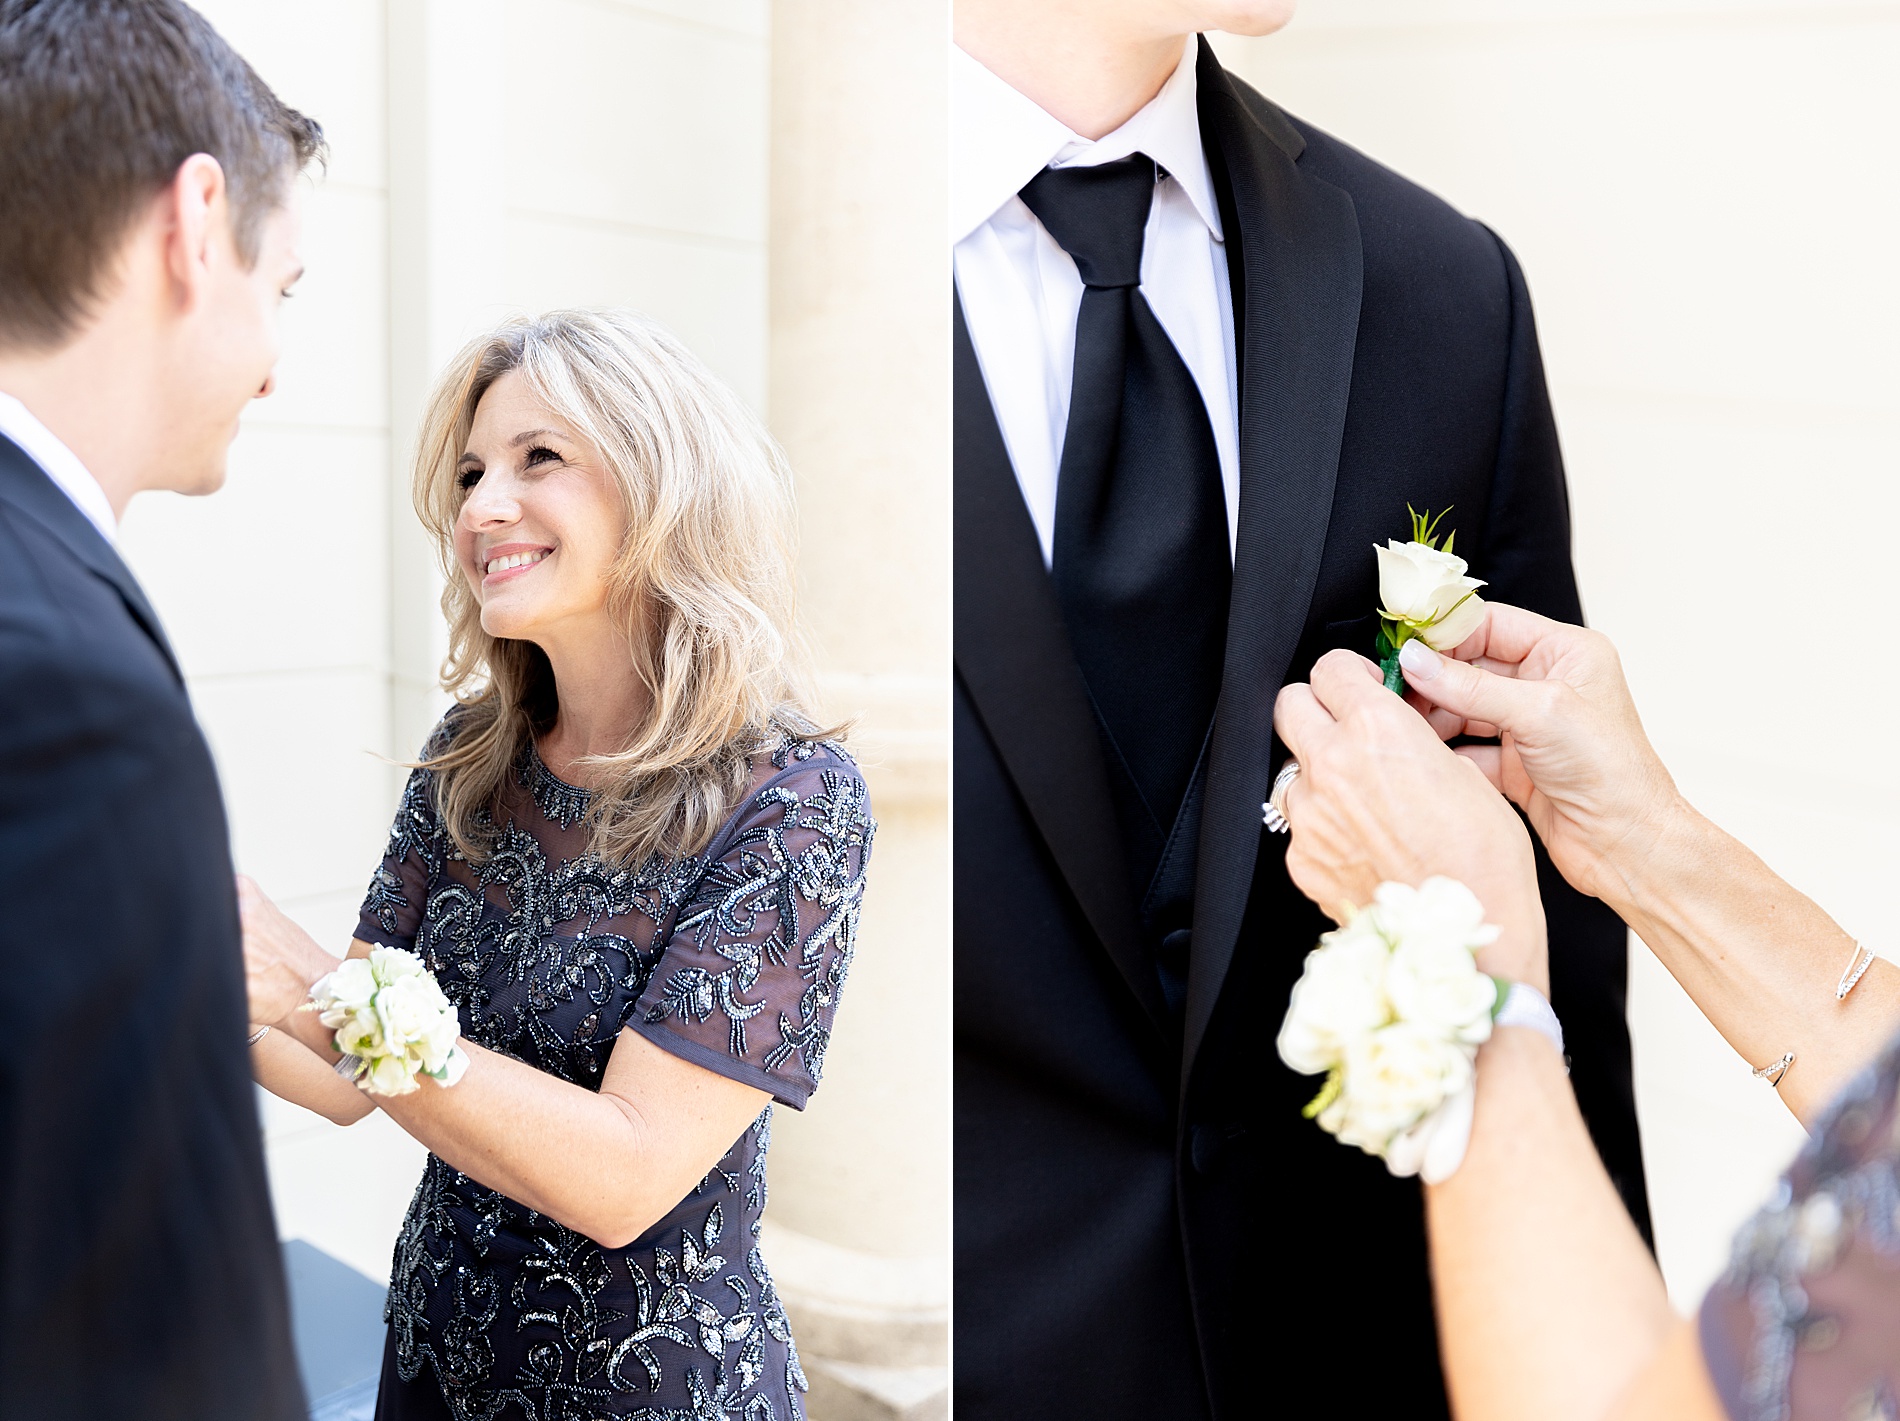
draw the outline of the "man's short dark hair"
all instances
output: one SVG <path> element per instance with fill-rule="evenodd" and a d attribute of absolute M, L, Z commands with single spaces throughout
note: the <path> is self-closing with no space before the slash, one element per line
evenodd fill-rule
<path fill-rule="evenodd" d="M 320 126 L 282 102 L 197 12 L 179 0 L 0 0 L 0 347 L 53 347 L 74 334 L 100 295 L 122 243 L 147 203 L 173 180 L 182 162 L 200 152 L 216 158 L 224 170 L 235 240 L 243 261 L 256 262 L 263 222 L 286 199 L 289 181 L 324 149 Z"/>

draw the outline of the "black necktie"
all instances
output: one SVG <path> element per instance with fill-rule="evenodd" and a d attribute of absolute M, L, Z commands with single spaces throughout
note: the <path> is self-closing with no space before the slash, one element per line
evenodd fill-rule
<path fill-rule="evenodd" d="M 1138 890 L 1145 888 L 1180 810 L 1212 721 L 1219 690 L 1232 571 L 1218 456 L 1204 402 L 1186 366 L 1138 289 L 1145 227 L 1158 177 L 1152 158 L 1138 154 L 1099 166 L 1044 170 L 1020 191 L 1023 201 L 1075 261 L 1085 286 L 1078 316 L 1071 402 L 1059 472 L 1052 575 L 1072 643 L 1110 747 L 1138 797 L 1122 813 Z"/>

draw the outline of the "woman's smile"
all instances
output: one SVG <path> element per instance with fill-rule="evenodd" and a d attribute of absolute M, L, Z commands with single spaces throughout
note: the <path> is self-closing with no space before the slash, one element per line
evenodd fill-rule
<path fill-rule="evenodd" d="M 482 586 L 488 588 L 525 576 L 553 553 L 554 549 L 545 545 L 510 543 L 488 549 L 483 556 L 482 567 L 483 571 Z"/>

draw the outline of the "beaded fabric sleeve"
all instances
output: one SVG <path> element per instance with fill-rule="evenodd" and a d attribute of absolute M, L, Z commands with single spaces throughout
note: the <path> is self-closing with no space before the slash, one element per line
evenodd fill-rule
<path fill-rule="evenodd" d="M 1700 1312 L 1700 1337 L 1709 1372 L 1733 1421 L 1893 1421 L 1900 1416 L 1900 1038 L 1838 1097 L 1769 1202 L 1738 1232 L 1729 1269 L 1708 1293 Z"/>
<path fill-rule="evenodd" d="M 770 1092 L 780 1102 L 801 1110 L 820 1079 L 839 993 L 851 963 L 873 831 L 864 784 L 849 762 L 811 745 L 792 744 L 773 758 L 778 772 L 756 789 L 704 855 L 708 866 L 682 908 L 642 995 L 625 1023 L 668 1051 Z"/>

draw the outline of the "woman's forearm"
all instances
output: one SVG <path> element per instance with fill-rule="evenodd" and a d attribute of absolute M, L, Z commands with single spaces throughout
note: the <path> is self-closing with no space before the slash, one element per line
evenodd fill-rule
<path fill-rule="evenodd" d="M 599 1093 L 465 1041 L 471 1064 L 460 1082 L 447 1089 L 425 1079 L 414 1093 L 381 1099 L 381 1107 L 436 1155 L 466 1175 L 610 1247 L 623 1246 L 643 1234 L 693 1190 L 769 1102 L 766 1094 L 687 1063 L 630 1032 L 622 1032 Z"/>
<path fill-rule="evenodd" d="M 369 1097 L 330 1071 L 330 1079 L 363 1102 L 361 1114 L 377 1106 L 444 1162 L 484 1185 L 607 1246 L 622 1246 L 643 1233 L 691 1191 L 765 1107 L 767 1093 L 695 1066 L 628 1031 L 620 1033 L 597 1092 L 461 1039 L 470 1063 L 460 1081 L 447 1089 L 424 1077 L 411 1094 Z M 313 1011 L 299 1008 L 275 1023 L 281 1051 L 301 1052 L 318 1071 L 329 1071 L 340 1058 L 332 1033 Z M 297 970 L 312 984 L 338 961 L 299 934 L 292 942 Z M 333 1110 L 301 1100 L 335 1119 L 352 1108 L 324 1095 Z M 356 939 L 346 955 L 365 956 L 373 945 Z"/>
<path fill-rule="evenodd" d="M 640 1221 L 656 1219 L 681 1198 L 684 1190 L 644 1202 L 642 1156 L 648 1144 L 612 1100 L 463 1040 L 471 1065 L 459 1083 L 447 1089 L 425 1079 L 412 1094 L 381 1099 L 382 1108 L 435 1155 L 471 1178 L 608 1246 L 622 1245 L 641 1232 Z"/>
<path fill-rule="evenodd" d="M 1426 1191 L 1433 1274 L 1448 1391 L 1459 1421 L 1602 1421 L 1623 1413 L 1676 1326 L 1660 1276 L 1595 1153 L 1556 1051 L 1539 1034 L 1520 1028 L 1502 1028 L 1480 1051 L 1473 1132 L 1465 1161 L 1449 1180 Z"/>
<path fill-rule="evenodd" d="M 603 1236 L 623 1231 L 626 1218 L 639 1214 L 638 1159 L 642 1146 L 625 1115 L 611 1100 L 464 1040 L 460 1043 L 471 1059 L 468 1071 L 454 1087 L 445 1089 L 425 1079 L 411 1095 L 372 1097 L 330 1072 L 343 1089 L 380 1108 L 441 1159 L 476 1181 L 603 1243 L 625 1242 Z M 299 1011 L 279 1025 L 295 1041 L 285 1044 L 327 1068 L 339 1059 L 330 1032 L 313 1012 Z M 657 1218 L 682 1195 L 678 1193 L 653 1205 L 651 1217 Z"/>
<path fill-rule="evenodd" d="M 337 1076 L 331 1066 L 335 1054 L 316 1055 L 298 1037 L 284 1030 L 274 1029 L 252 1047 L 252 1067 L 255 1080 L 274 1095 L 315 1112 L 337 1124 L 350 1125 L 373 1111 L 374 1102 L 350 1083 Z"/>
<path fill-rule="evenodd" d="M 1779 1083 L 1780 1097 L 1806 1126 L 1849 1078 L 1872 1058 L 1900 1025 L 1900 969 L 1878 960 L 1844 1001 L 1836 999 L 1835 988 L 1854 951 L 1855 940 L 1814 903 L 1774 874 L 1756 855 L 1686 804 L 1678 803 L 1639 848 L 1634 843 L 1610 865 L 1604 897 L 1670 971 L 1699 1008 L 1750 1066 L 1764 1066 L 1792 1050 L 1797 1058 Z"/>
<path fill-rule="evenodd" d="M 765 1094 L 685 1063 L 630 1033 L 622 1033 L 598 1093 L 462 1039 L 471 1063 L 459 1083 L 446 1088 L 424 1078 L 412 1094 L 361 1098 L 381 1109 L 443 1161 L 476 1181 L 605 1245 L 624 1247 L 683 1199 L 765 1106 Z M 312 1012 L 294 1012 L 280 1028 L 327 1065 L 340 1059 L 328 1031 Z M 645 1111 L 608 1086 L 626 1082 L 635 1069 L 645 1076 L 646 1094 L 661 1098 Z M 363 1093 L 332 1075 L 351 1094 Z"/>

